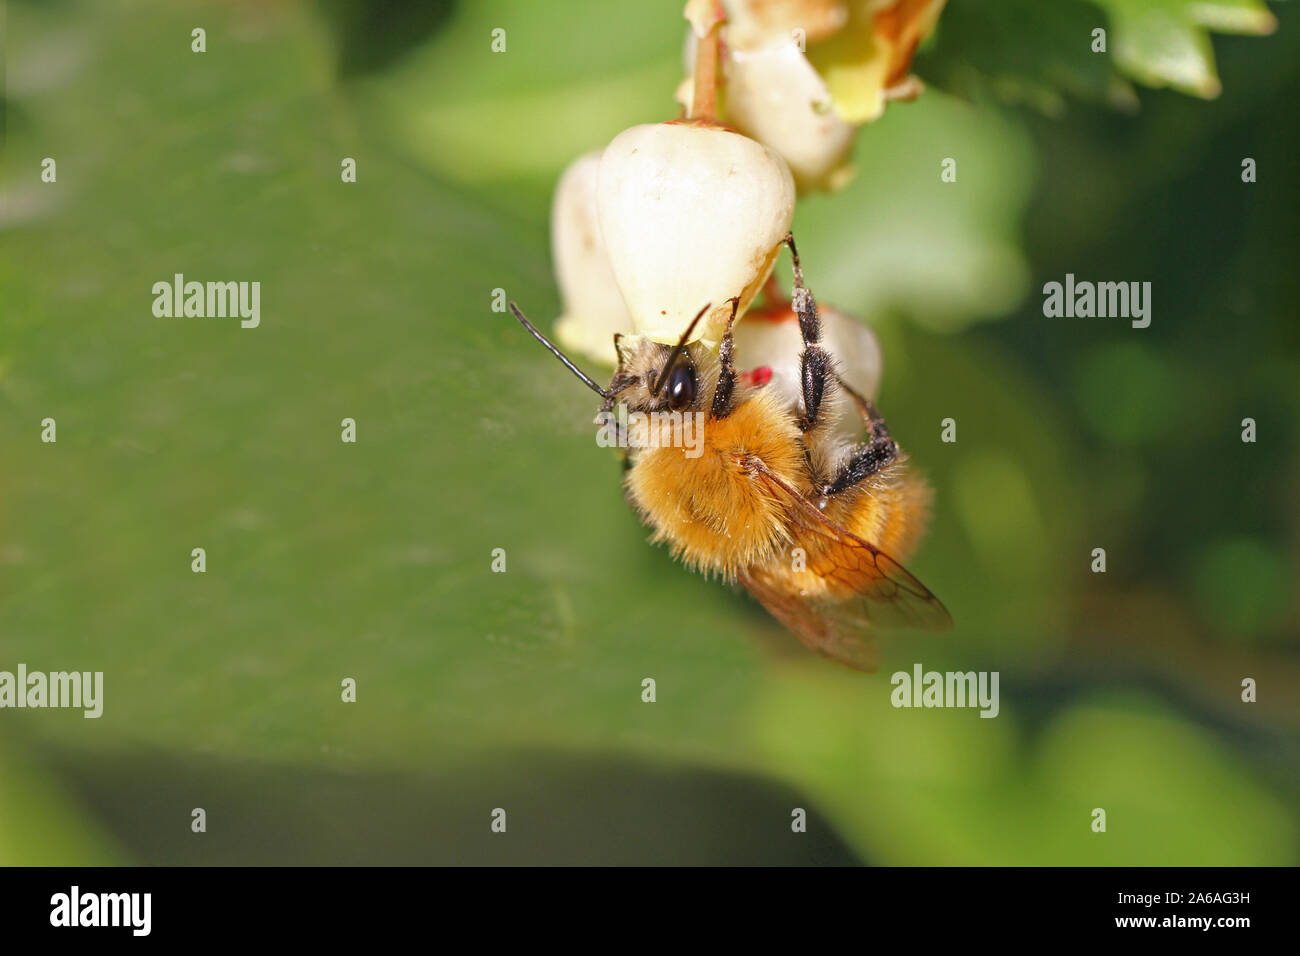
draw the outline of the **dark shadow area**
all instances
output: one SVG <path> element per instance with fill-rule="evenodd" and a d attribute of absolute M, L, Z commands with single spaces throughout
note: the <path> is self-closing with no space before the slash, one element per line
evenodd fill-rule
<path fill-rule="evenodd" d="M 340 76 L 349 77 L 385 68 L 422 44 L 448 20 L 456 6 L 454 0 L 320 0 L 319 5 L 334 32 Z"/>
<path fill-rule="evenodd" d="M 794 790 L 757 778 L 693 769 L 674 769 L 624 760 L 570 755 L 503 754 L 497 762 L 418 776 L 378 773 L 355 775 L 170 754 L 88 754 L 61 752 L 48 763 L 139 865 L 427 865 L 432 864 L 675 865 L 855 865 L 861 862 L 808 802 Z M 808 810 L 807 833 L 791 832 L 791 810 L 797 806 Z M 191 832 L 191 812 L 196 806 L 206 810 L 207 832 Z M 493 809 L 506 810 L 506 833 L 491 832 Z"/>

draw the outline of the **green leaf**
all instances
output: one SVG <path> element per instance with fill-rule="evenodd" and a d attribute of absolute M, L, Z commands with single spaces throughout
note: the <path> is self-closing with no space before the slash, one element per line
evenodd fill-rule
<path fill-rule="evenodd" d="M 0 866 L 89 866 L 120 865 L 131 861 L 122 849 L 88 814 L 86 806 L 66 792 L 58 779 L 0 738 Z M 83 719 L 79 713 L 73 719 Z"/>
<path fill-rule="evenodd" d="M 1000 0 L 952 4 L 944 11 L 935 48 L 918 59 L 919 75 L 965 93 L 988 93 L 1010 101 L 1026 103 L 1050 114 L 1060 114 L 1069 96 L 1131 108 L 1137 103 L 1124 77 L 1152 87 L 1168 87 L 1200 97 L 1216 97 L 1221 89 L 1211 42 L 1211 32 L 1263 35 L 1276 30 L 1276 19 L 1262 0 L 1095 0 L 1095 4 L 1081 0 Z M 1093 30 L 1108 28 L 1107 52 L 1093 52 Z"/>
<path fill-rule="evenodd" d="M 1002 709 L 995 719 L 981 719 L 974 710 L 918 710 L 891 707 L 883 689 L 865 695 L 850 682 L 810 669 L 789 672 L 768 697 L 754 727 L 772 771 L 809 789 L 817 806 L 845 825 L 844 836 L 866 857 L 883 864 L 1052 866 L 1066 859 L 1077 865 L 1233 865 L 1248 859 L 1264 865 L 1284 865 L 1291 859 L 1297 828 L 1288 810 L 1214 736 L 1190 727 L 1149 699 L 1098 697 L 1061 709 L 1040 734 L 1026 735 L 1002 683 Z M 1094 810 L 1105 810 L 1106 832 L 1093 831 Z M 838 720 L 818 720 L 837 711 Z"/>

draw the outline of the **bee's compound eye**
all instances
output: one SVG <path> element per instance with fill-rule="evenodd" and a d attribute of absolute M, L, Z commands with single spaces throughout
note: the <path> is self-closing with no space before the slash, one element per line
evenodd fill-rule
<path fill-rule="evenodd" d="M 667 398 L 670 409 L 674 411 L 681 411 L 693 404 L 695 400 L 697 386 L 694 368 L 688 364 L 679 364 L 671 371 L 667 384 Z"/>

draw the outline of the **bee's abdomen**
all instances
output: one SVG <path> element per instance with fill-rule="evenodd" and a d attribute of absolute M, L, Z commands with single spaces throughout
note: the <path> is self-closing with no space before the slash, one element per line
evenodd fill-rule
<path fill-rule="evenodd" d="M 904 562 L 910 559 L 923 533 L 927 523 L 931 494 L 928 484 L 919 476 L 911 472 L 905 463 L 900 462 L 888 466 L 861 489 L 859 493 L 847 506 L 847 512 L 840 519 L 846 529 L 884 551 L 897 561 Z"/>

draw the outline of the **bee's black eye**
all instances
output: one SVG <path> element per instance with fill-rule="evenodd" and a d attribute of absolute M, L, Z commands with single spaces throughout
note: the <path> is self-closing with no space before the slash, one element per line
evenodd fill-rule
<path fill-rule="evenodd" d="M 695 400 L 697 384 L 694 369 L 690 364 L 684 363 L 676 365 L 669 375 L 666 385 L 667 398 L 670 409 L 674 411 L 681 411 L 693 404 Z"/>

